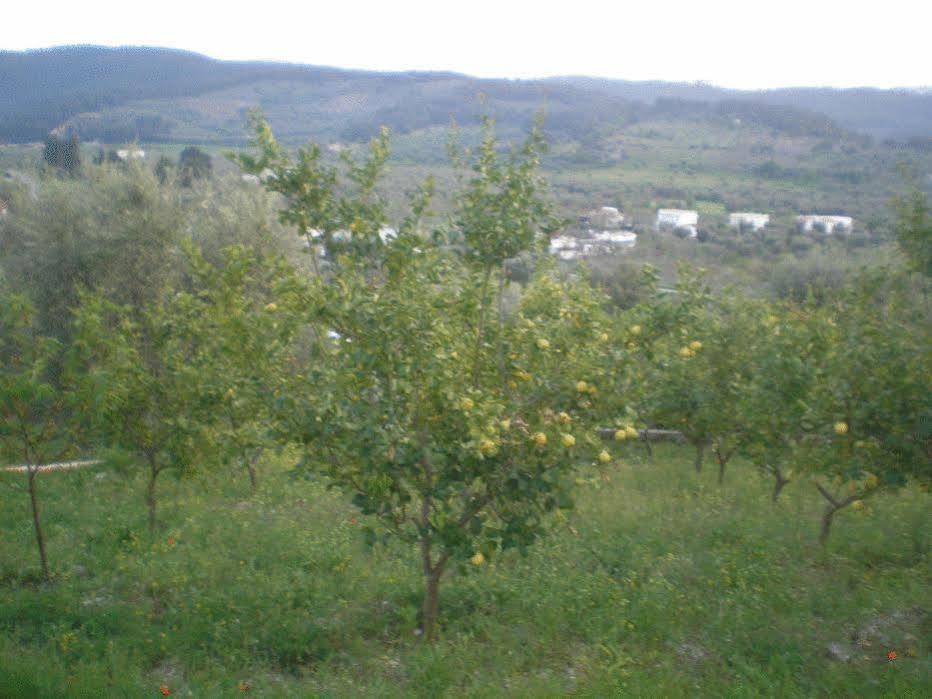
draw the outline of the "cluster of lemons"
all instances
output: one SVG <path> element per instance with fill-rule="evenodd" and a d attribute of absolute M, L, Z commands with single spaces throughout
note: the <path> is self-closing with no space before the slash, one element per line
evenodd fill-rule
<path fill-rule="evenodd" d="M 679 355 L 684 358 L 690 358 L 695 356 L 698 351 L 702 349 L 702 344 L 699 340 L 694 340 L 679 350 Z"/>

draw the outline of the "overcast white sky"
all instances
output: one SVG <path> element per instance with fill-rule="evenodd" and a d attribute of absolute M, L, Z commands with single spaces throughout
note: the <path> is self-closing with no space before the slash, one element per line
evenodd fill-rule
<path fill-rule="evenodd" d="M 673 2 L 667 0 L 536 2 L 500 0 L 383 0 L 379 1 L 255 0 L 216 2 L 201 0 L 163 0 L 131 3 L 124 0 L 68 0 L 57 2 L 8 2 L 0 13 L 0 48 L 15 50 L 77 43 L 166 46 L 191 50 L 222 59 L 261 59 L 380 70 L 451 70 L 483 77 L 525 78 L 574 74 L 637 80 L 705 81 L 729 87 L 760 88 L 797 85 L 866 86 L 932 86 L 932 3 L 927 0 L 701 0 Z"/>

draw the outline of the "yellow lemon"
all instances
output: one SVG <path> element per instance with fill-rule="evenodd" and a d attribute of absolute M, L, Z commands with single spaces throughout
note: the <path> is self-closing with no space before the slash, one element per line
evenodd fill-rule
<path fill-rule="evenodd" d="M 641 332 L 641 326 L 639 325 L 632 325 L 629 329 L 630 334 L 636 336 L 640 334 Z"/>
<path fill-rule="evenodd" d="M 470 559 L 470 562 L 475 566 L 481 566 L 485 561 L 484 555 L 480 552 L 476 552 Z"/>
<path fill-rule="evenodd" d="M 544 447 L 547 443 L 547 437 L 545 433 L 541 432 L 536 432 L 532 438 L 537 447 Z"/>
<path fill-rule="evenodd" d="M 629 438 L 637 438 L 639 435 L 637 429 L 630 425 L 625 427 L 626 436 Z"/>
<path fill-rule="evenodd" d="M 607 463 L 611 461 L 611 456 L 607 450 L 603 450 L 599 453 L 598 458 L 599 462 L 603 463 Z"/>
<path fill-rule="evenodd" d="M 614 439 L 617 441 L 623 441 L 629 437 L 626 430 L 622 428 L 617 430 L 614 434 Z"/>
<path fill-rule="evenodd" d="M 689 358 L 693 356 L 693 351 L 688 347 L 682 347 L 679 351 L 679 355 L 684 358 Z"/>
<path fill-rule="evenodd" d="M 561 441 L 562 445 L 567 448 L 574 446 L 576 441 L 574 436 L 570 434 L 562 434 Z"/>
<path fill-rule="evenodd" d="M 843 435 L 847 434 L 848 430 L 848 426 L 846 422 L 840 421 L 834 424 L 834 430 L 835 434 L 839 435 Z"/>

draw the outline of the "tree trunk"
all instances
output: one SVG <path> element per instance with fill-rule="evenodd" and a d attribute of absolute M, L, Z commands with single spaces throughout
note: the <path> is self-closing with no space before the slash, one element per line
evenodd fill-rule
<path fill-rule="evenodd" d="M 645 446 L 648 458 L 651 463 L 653 463 L 653 451 L 651 441 L 652 440 L 648 439 L 646 433 L 641 437 L 641 438 Z"/>
<path fill-rule="evenodd" d="M 439 585 L 441 576 L 439 571 L 425 572 L 425 584 L 424 595 L 422 603 L 422 627 L 423 639 L 428 642 L 432 642 L 435 638 L 436 624 L 439 606 Z"/>
<path fill-rule="evenodd" d="M 719 486 L 723 485 L 726 466 L 734 452 L 733 448 L 729 453 L 724 453 L 722 445 L 718 439 L 716 439 L 713 449 L 719 467 L 717 481 Z"/>
<path fill-rule="evenodd" d="M 785 478 L 779 468 L 775 467 L 771 470 L 774 476 L 774 487 L 772 493 L 772 501 L 776 502 L 782 490 L 790 481 L 788 478 Z"/>
<path fill-rule="evenodd" d="M 44 536 L 40 518 L 36 488 L 36 479 L 37 471 L 35 466 L 31 465 L 27 465 L 28 475 L 28 488 L 30 496 L 33 521 L 36 539 L 41 565 L 43 577 L 47 582 L 51 580 L 47 558 Z"/>
<path fill-rule="evenodd" d="M 860 495 L 851 495 L 841 500 L 831 494 L 820 484 L 816 482 L 816 488 L 825 499 L 829 503 L 822 517 L 819 542 L 822 546 L 826 545 L 834 515 L 838 511 L 859 499 Z"/>
<path fill-rule="evenodd" d="M 819 539 L 819 543 L 824 547 L 826 545 L 830 532 L 831 526 L 835 512 L 839 509 L 833 505 L 828 505 L 822 517 Z"/>
<path fill-rule="evenodd" d="M 156 482 L 159 472 L 154 456 L 149 455 L 150 475 L 146 493 L 146 500 L 149 514 L 148 523 L 150 532 L 154 533 L 156 529 L 157 521 L 156 517 L 157 513 L 156 488 Z"/>
<path fill-rule="evenodd" d="M 259 458 L 259 454 L 258 453 L 251 457 L 244 453 L 244 460 L 249 476 L 252 494 L 254 494 L 257 490 L 258 485 L 257 480 L 257 472 L 255 466 Z"/>
<path fill-rule="evenodd" d="M 694 460 L 694 468 L 697 473 L 701 473 L 704 457 L 705 446 L 706 446 L 704 442 L 695 442 L 694 446 L 696 450 L 696 454 Z"/>

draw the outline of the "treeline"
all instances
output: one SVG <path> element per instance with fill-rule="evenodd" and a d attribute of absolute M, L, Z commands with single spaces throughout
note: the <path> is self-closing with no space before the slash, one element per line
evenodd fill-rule
<path fill-rule="evenodd" d="M 316 128 L 339 135 L 342 140 L 364 141 L 377 133 L 372 124 L 384 124 L 400 134 L 434 126 L 447 126 L 452 118 L 462 124 L 475 124 L 476 99 L 483 94 L 502 129 L 522 131 L 540 108 L 548 112 L 549 130 L 557 139 L 579 141 L 608 134 L 621 125 L 656 118 L 683 118 L 758 124 L 786 134 L 836 138 L 858 127 L 843 118 L 850 112 L 860 113 L 864 105 L 871 106 L 871 122 L 887 136 L 900 134 L 899 123 L 917 119 L 927 126 L 932 120 L 932 96 L 817 90 L 809 101 L 789 92 L 750 93 L 658 83 L 649 89 L 627 89 L 623 83 L 579 79 L 532 81 L 482 80 L 454 74 L 408 73 L 384 74 L 281 64 L 222 62 L 182 51 L 142 48 L 67 47 L 26 53 L 0 52 L 0 78 L 5 89 L 0 108 L 0 140 L 17 142 L 38 141 L 67 122 L 80 138 L 114 142 L 170 139 L 174 123 L 153 104 L 145 112 L 110 110 L 140 100 L 167 100 L 189 97 L 241 85 L 290 80 L 317 86 L 328 95 L 338 85 L 341 92 L 360 92 L 368 97 L 348 119 L 343 110 L 321 115 Z M 287 90 L 272 101 L 294 99 Z M 902 132 L 909 138 L 926 132 Z M 851 109 L 838 110 L 835 100 Z"/>

